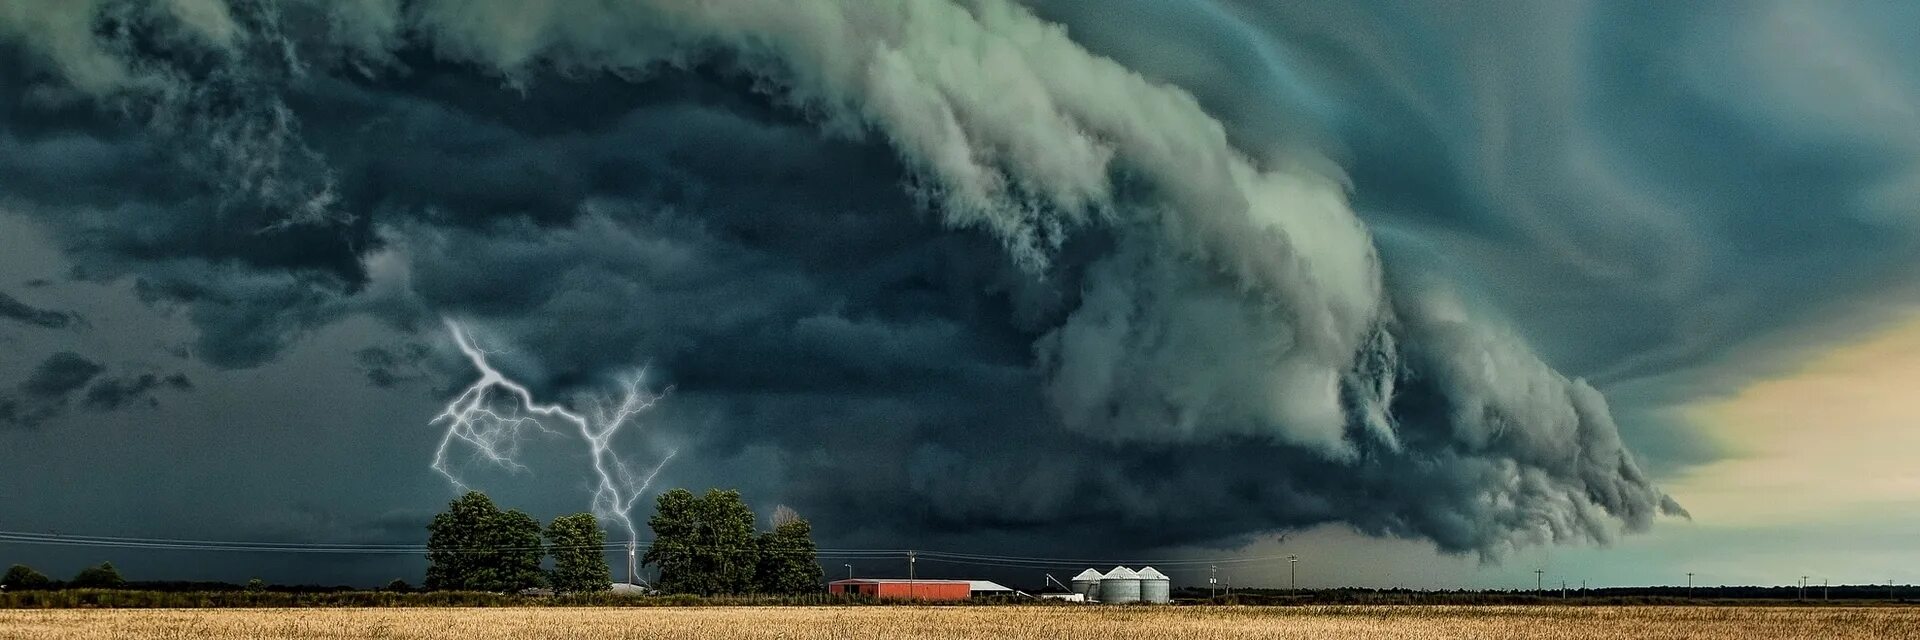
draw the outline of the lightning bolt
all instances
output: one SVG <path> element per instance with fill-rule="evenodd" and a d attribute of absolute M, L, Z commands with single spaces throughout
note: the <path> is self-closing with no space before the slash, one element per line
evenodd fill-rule
<path fill-rule="evenodd" d="M 511 471 L 527 470 L 517 459 L 523 437 L 535 432 L 559 435 L 547 422 L 570 423 L 587 445 L 592 469 L 598 481 L 591 498 L 591 510 L 597 517 L 617 523 L 634 540 L 638 535 L 630 514 L 633 507 L 677 451 L 669 451 L 657 465 L 641 473 L 615 452 L 612 439 L 671 392 L 671 386 L 656 394 L 645 385 L 645 369 L 621 379 L 619 395 L 605 394 L 588 397 L 584 414 L 558 404 L 538 403 L 531 391 L 490 365 L 486 350 L 479 348 L 461 325 L 448 319 L 445 323 L 460 350 L 482 375 L 454 398 L 429 424 L 445 425 L 446 431 L 438 446 L 431 467 L 461 491 L 469 488 L 449 463 L 450 454 L 459 444 L 471 449 L 478 458 Z"/>

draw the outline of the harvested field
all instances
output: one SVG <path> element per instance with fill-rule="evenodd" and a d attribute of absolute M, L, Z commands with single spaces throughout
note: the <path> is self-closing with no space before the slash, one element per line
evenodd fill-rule
<path fill-rule="evenodd" d="M 866 607 L 833 607 L 302 609 L 174 609 L 0 610 L 0 638 L 68 639 L 185 638 L 308 639 L 385 638 L 474 640 L 539 638 L 754 639 L 926 638 L 1098 640 L 1288 638 L 1331 640 L 1494 638 L 1705 638 L 1709 639 L 1812 638 L 1843 639 L 1920 638 L 1920 607 L 1579 607 L 1497 606 L 1159 607 Z"/>

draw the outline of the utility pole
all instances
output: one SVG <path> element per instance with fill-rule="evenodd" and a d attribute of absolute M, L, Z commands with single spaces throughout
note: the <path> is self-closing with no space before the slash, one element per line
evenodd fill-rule
<path fill-rule="evenodd" d="M 1299 560 L 1297 555 L 1290 554 L 1287 558 L 1289 562 L 1290 590 L 1290 595 L 1297 596 L 1297 591 L 1296 572 L 1295 568 Z"/>
<path fill-rule="evenodd" d="M 1802 575 L 1801 579 L 1799 595 L 1799 600 L 1804 601 L 1806 596 L 1805 592 L 1806 590 L 1806 583 L 1808 576 Z"/>
<path fill-rule="evenodd" d="M 1217 569 L 1217 565 L 1209 565 L 1209 571 L 1210 571 L 1208 580 L 1210 592 L 1210 601 L 1218 599 L 1218 588 L 1219 582 Z"/>
<path fill-rule="evenodd" d="M 1566 581 L 1562 580 L 1561 582 L 1562 600 L 1564 601 L 1567 599 L 1568 595 L 1567 585 Z"/>
<path fill-rule="evenodd" d="M 1889 601 L 1897 600 L 1895 597 L 1894 582 L 1892 579 L 1888 579 L 1888 583 Z"/>
<path fill-rule="evenodd" d="M 1694 580 L 1695 572 L 1687 572 L 1688 580 L 1688 585 L 1687 596 L 1690 600 L 1694 594 Z"/>
<path fill-rule="evenodd" d="M 1540 569 L 1537 569 L 1533 572 L 1536 573 L 1536 596 L 1544 596 L 1542 583 L 1544 571 Z"/>
<path fill-rule="evenodd" d="M 630 539 L 627 549 L 627 582 L 630 586 L 635 584 L 635 576 L 637 572 L 637 540 Z"/>
<path fill-rule="evenodd" d="M 909 576 L 909 592 L 908 597 L 910 600 L 915 598 L 917 591 L 916 584 L 915 567 L 917 560 L 915 551 L 910 550 L 908 553 L 910 567 Z"/>
<path fill-rule="evenodd" d="M 853 579 L 853 568 L 851 564 L 842 564 L 847 569 L 848 575 L 848 580 Z"/>
<path fill-rule="evenodd" d="M 1823 578 L 1823 602 L 1829 600 L 1829 579 Z"/>

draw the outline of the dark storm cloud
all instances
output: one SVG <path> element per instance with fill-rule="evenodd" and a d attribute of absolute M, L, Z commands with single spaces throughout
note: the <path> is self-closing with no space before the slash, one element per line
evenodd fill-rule
<path fill-rule="evenodd" d="M 32 428 L 64 414 L 74 405 L 96 412 L 113 411 L 132 401 L 144 401 L 151 406 L 159 403 L 152 393 L 164 389 L 183 391 L 192 389 L 192 382 L 182 373 L 165 374 L 147 373 L 122 376 L 106 375 L 107 367 L 72 352 L 58 352 L 43 360 L 16 389 L 17 393 L 0 394 L 0 423 Z"/>
<path fill-rule="evenodd" d="M 17 386 L 15 393 L 0 394 L 0 423 L 27 428 L 33 428 L 64 413 L 69 405 L 69 396 L 93 380 L 105 370 L 104 366 L 71 352 L 58 352 L 48 357 L 33 369 L 30 375 Z"/>
<path fill-rule="evenodd" d="M 64 328 L 75 322 L 77 316 L 67 313 L 33 307 L 4 292 L 0 292 L 0 318 L 11 320 L 38 327 L 52 329 Z"/>
<path fill-rule="evenodd" d="M 147 303 L 184 314 L 198 331 L 193 355 L 222 368 L 257 366 L 342 319 L 370 316 L 430 344 L 443 314 L 472 323 L 502 367 L 552 397 L 590 391 L 639 364 L 677 389 L 661 417 L 684 448 L 670 474 L 746 488 L 843 528 L 848 544 L 934 537 L 959 546 L 1039 530 L 1113 550 L 1244 540 L 1261 532 L 1332 522 L 1494 557 L 1529 544 L 1610 540 L 1681 509 L 1649 481 L 1598 384 L 1672 371 L 1871 286 L 1839 275 L 1888 271 L 1912 247 L 1913 227 L 1863 208 L 1811 215 L 1912 166 L 1909 145 L 1873 155 L 1799 136 L 1684 73 L 1645 93 L 1634 70 L 1674 60 L 1651 7 L 1587 14 L 1536 4 L 1515 12 L 1435 6 L 1102 3 L 1038 3 L 1039 17 L 1006 3 L 623 3 L 599 16 L 511 3 L 369 2 L 195 3 L 192 13 L 111 1 L 18 6 L 0 22 L 0 202 L 45 222 L 88 281 L 129 281 Z M 456 362 L 405 342 L 368 346 L 353 357 L 373 386 L 465 379 Z M 142 374 L 94 382 L 103 407 L 173 385 Z M 1812 304 L 1779 314 L 1765 301 L 1797 295 Z M 1593 59 L 1567 52 L 1567 41 L 1609 52 Z M 1905 206 L 1896 188 L 1871 206 Z"/>
<path fill-rule="evenodd" d="M 87 384 L 106 369 L 101 365 L 72 352 L 59 352 L 50 356 L 34 369 L 31 375 L 19 385 L 20 391 L 32 397 L 63 400 L 67 395 Z"/>
<path fill-rule="evenodd" d="M 151 406 L 158 404 L 158 400 L 152 397 L 153 392 L 164 388 L 180 391 L 192 390 L 192 381 L 183 374 L 176 373 L 163 376 L 151 373 L 145 373 L 135 376 L 106 378 L 95 383 L 85 392 L 84 405 L 89 409 L 108 411 L 116 409 L 129 402 L 144 401 Z"/>

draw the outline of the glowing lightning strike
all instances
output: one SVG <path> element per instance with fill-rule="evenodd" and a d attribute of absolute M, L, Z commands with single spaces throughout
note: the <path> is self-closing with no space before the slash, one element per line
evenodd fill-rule
<path fill-rule="evenodd" d="M 432 467 L 462 491 L 468 488 L 448 464 L 449 451 L 457 440 L 471 446 L 479 456 L 496 465 L 513 470 L 526 469 L 516 460 L 522 433 L 530 429 L 554 434 L 541 419 L 556 419 L 573 424 L 588 446 L 592 467 L 599 480 L 590 503 L 595 516 L 617 522 L 628 534 L 631 541 L 638 536 L 629 512 L 676 452 L 671 451 L 646 474 L 637 473 L 612 449 L 612 439 L 638 415 L 651 409 L 671 388 L 657 394 L 644 387 L 644 371 L 623 380 L 621 396 L 604 395 L 591 399 L 586 416 L 560 405 L 537 403 L 530 390 L 494 369 L 486 359 L 487 351 L 476 346 L 460 324 L 446 319 L 447 326 L 459 347 L 482 376 L 455 398 L 429 424 L 446 424 L 447 430 L 436 452 Z M 497 390 L 513 401 L 511 409 L 496 412 L 494 396 Z"/>

